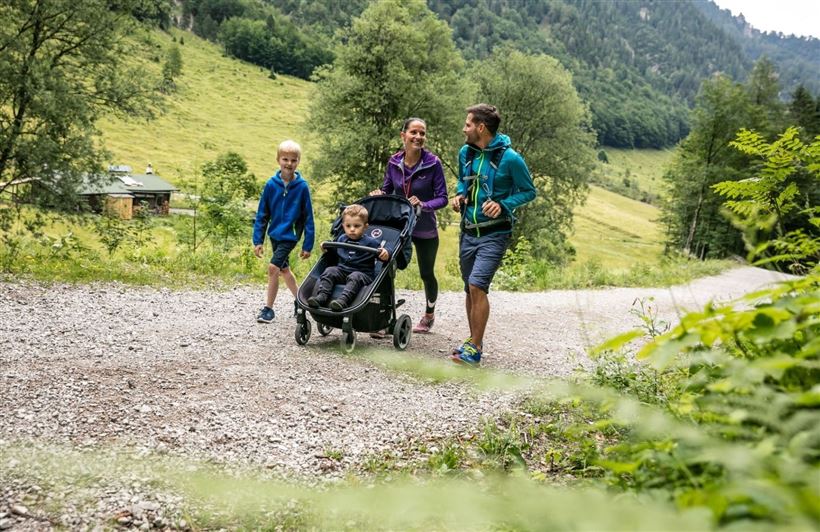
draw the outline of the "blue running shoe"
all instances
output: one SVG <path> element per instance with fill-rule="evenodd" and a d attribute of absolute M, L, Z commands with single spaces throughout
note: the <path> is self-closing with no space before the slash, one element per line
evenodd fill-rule
<path fill-rule="evenodd" d="M 266 306 L 262 308 L 257 317 L 257 322 L 262 323 L 270 323 L 274 320 L 275 314 L 272 308 Z"/>
<path fill-rule="evenodd" d="M 456 363 L 466 365 L 472 367 L 478 367 L 480 364 L 482 353 L 474 343 L 470 342 L 465 342 L 463 346 L 460 354 L 455 354 L 451 356 L 451 360 Z"/>
<path fill-rule="evenodd" d="M 464 342 L 456 347 L 453 348 L 451 352 L 451 356 L 457 356 L 459 355 L 463 352 L 465 343 L 466 344 L 472 342 L 472 339 L 473 338 L 469 337 L 464 340 Z"/>

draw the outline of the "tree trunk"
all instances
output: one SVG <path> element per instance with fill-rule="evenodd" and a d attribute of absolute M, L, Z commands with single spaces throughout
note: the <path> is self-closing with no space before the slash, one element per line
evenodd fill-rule
<path fill-rule="evenodd" d="M 691 248 L 694 237 L 697 227 L 699 216 L 703 201 L 704 197 L 704 190 L 703 185 L 699 191 L 698 202 L 690 225 L 689 232 L 685 245 L 684 250 L 688 256 L 691 252 Z"/>

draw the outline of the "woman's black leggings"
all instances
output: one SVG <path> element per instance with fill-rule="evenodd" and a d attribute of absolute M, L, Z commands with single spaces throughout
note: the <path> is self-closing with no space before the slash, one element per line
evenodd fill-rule
<path fill-rule="evenodd" d="M 426 300 L 426 313 L 433 314 L 438 293 L 438 284 L 435 274 L 434 269 L 437 252 L 439 245 L 439 237 L 425 239 L 413 237 L 412 241 L 415 246 L 419 268 L 420 276 L 423 282 Z"/>

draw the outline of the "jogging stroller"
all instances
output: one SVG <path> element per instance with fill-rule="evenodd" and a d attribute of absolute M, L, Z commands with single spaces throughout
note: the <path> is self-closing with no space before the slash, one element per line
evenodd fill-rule
<path fill-rule="evenodd" d="M 375 332 L 385 329 L 393 338 L 394 347 L 403 351 L 409 343 L 412 331 L 411 317 L 406 314 L 396 316 L 396 309 L 406 302 L 402 299 L 396 301 L 394 280 L 397 269 L 405 269 L 409 263 L 412 255 L 411 235 L 416 222 L 416 214 L 413 207 L 405 197 L 394 195 L 368 196 L 355 202 L 368 210 L 368 226 L 365 233 L 380 242 L 390 255 L 386 263 L 377 260 L 374 281 L 363 288 L 349 306 L 337 312 L 329 308 L 311 308 L 306 301 L 316 293 L 320 276 L 326 268 L 336 264 L 337 256 L 333 249 L 354 245 L 337 242 L 325 242 L 324 246 L 329 252 L 324 253 L 301 284 L 297 293 L 297 323 L 294 340 L 300 345 L 305 345 L 311 337 L 311 325 L 308 314 L 316 321 L 318 332 L 325 337 L 334 329 L 341 329 L 341 348 L 349 353 L 355 348 L 357 332 Z M 332 225 L 331 234 L 334 239 L 343 233 L 341 212 Z M 335 285 L 330 300 L 338 298 L 345 285 Z M 377 250 L 369 250 L 374 252 L 374 261 Z"/>

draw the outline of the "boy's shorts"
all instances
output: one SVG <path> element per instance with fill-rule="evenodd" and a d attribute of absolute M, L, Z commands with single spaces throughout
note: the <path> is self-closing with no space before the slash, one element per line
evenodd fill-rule
<path fill-rule="evenodd" d="M 296 241 L 278 241 L 271 239 L 272 252 L 272 256 L 270 263 L 276 266 L 281 270 L 289 269 L 289 256 L 296 245 Z"/>
<path fill-rule="evenodd" d="M 489 292 L 489 287 L 497 270 L 500 265 L 510 241 L 511 232 L 497 232 L 476 237 L 466 233 L 462 232 L 460 238 L 460 266 L 465 292 L 469 292 L 469 285 L 477 286 L 485 292 Z"/>

